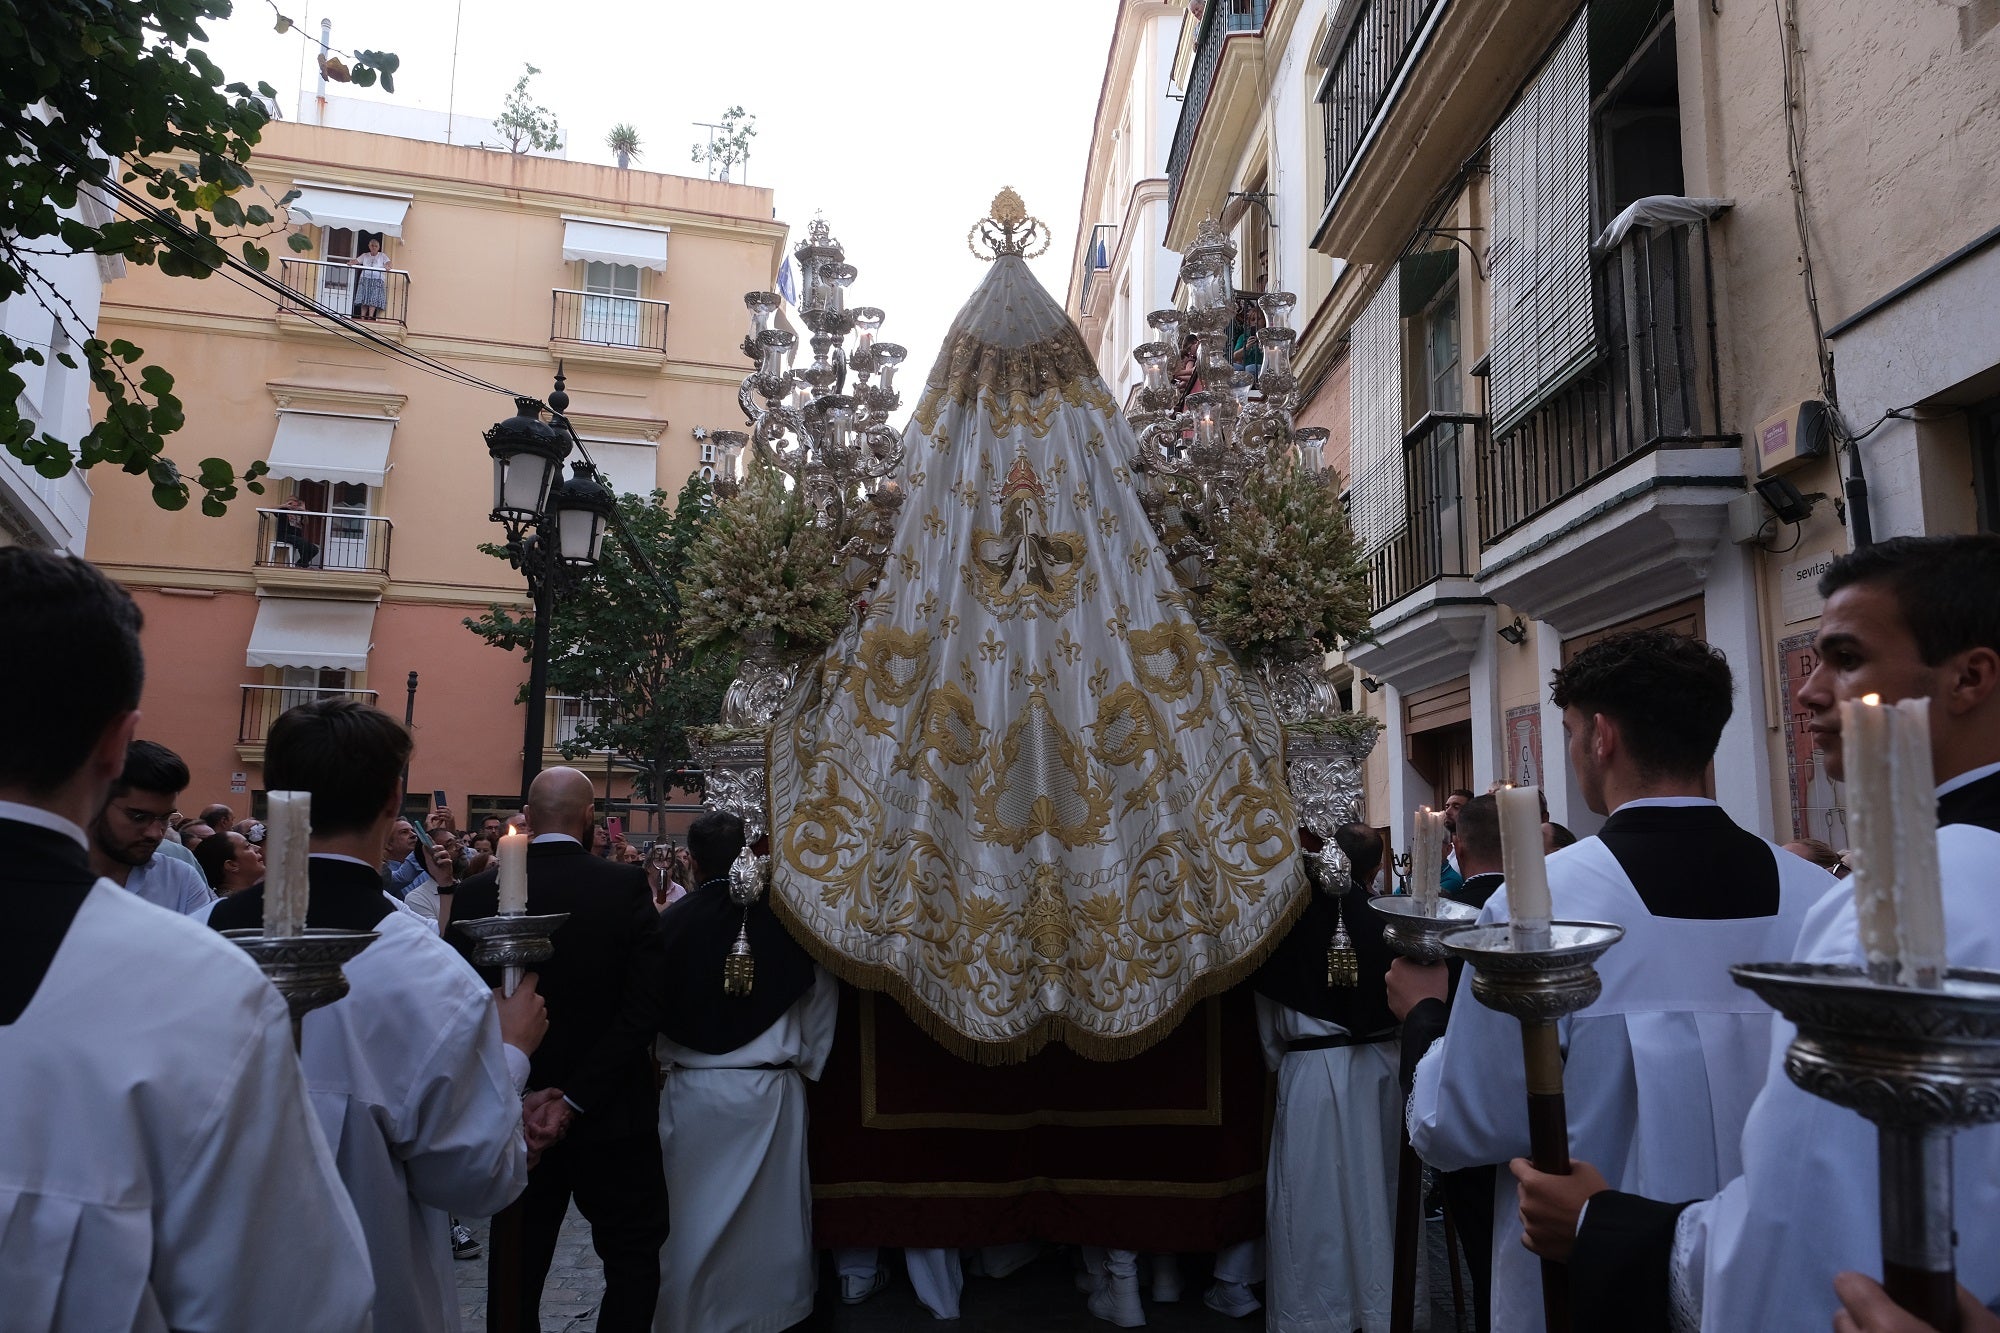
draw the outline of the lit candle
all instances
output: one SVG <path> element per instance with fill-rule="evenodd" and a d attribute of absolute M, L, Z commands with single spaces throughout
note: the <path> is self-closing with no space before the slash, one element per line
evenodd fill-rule
<path fill-rule="evenodd" d="M 1502 838 L 1503 868 L 1509 907 L 1511 947 L 1517 951 L 1549 948 L 1553 910 L 1546 872 L 1544 847 L 1541 830 L 1540 793 L 1536 786 L 1522 786 L 1495 792 Z"/>
<path fill-rule="evenodd" d="M 1426 915 L 1435 915 L 1440 889 L 1442 849 L 1439 831 L 1440 822 L 1428 806 L 1420 806 L 1413 816 L 1411 852 L 1412 859 L 1411 895 L 1419 911 Z"/>
<path fill-rule="evenodd" d="M 1941 987 L 1946 966 L 1945 927 L 1937 846 L 1935 779 L 1931 750 L 1928 697 L 1901 700 L 1896 706 L 1897 909 L 1898 983 L 1930 989 Z"/>
<path fill-rule="evenodd" d="M 1871 694 L 1859 701 L 1841 702 L 1841 746 L 1846 785 L 1845 802 L 1853 844 L 1852 865 L 1858 932 L 1870 976 L 1878 981 L 1891 984 L 1896 978 L 1898 956 L 1895 893 L 1897 860 L 1891 711 L 1880 706 L 1879 696 Z"/>
<path fill-rule="evenodd" d="M 498 912 L 502 915 L 523 915 L 527 909 L 527 854 L 530 838 L 525 834 L 508 834 L 501 838 L 498 853 Z"/>
<path fill-rule="evenodd" d="M 310 792 L 274 791 L 267 795 L 266 834 L 263 850 L 265 863 L 263 932 L 267 937 L 288 938 L 304 935 L 309 897 L 310 812 L 311 798 Z"/>

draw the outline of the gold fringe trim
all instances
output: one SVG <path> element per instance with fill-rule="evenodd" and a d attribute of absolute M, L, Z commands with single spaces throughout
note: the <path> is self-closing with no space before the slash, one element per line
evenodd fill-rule
<path fill-rule="evenodd" d="M 795 940 L 825 969 L 851 986 L 891 996 L 928 1036 L 960 1059 L 990 1067 L 1024 1062 L 1053 1042 L 1059 1042 L 1084 1058 L 1097 1062 L 1115 1062 L 1139 1055 L 1171 1034 L 1199 1002 L 1234 987 L 1261 966 L 1304 912 L 1315 890 L 1302 868 L 1296 868 L 1291 881 L 1304 889 L 1251 949 L 1229 963 L 1197 976 L 1163 1014 L 1138 1031 L 1112 1037 L 1082 1029 L 1062 1016 L 1051 1016 L 1023 1035 L 996 1042 L 977 1038 L 958 1029 L 929 1007 L 901 973 L 885 965 L 860 962 L 837 951 L 810 930 L 774 888 L 766 893 L 773 911 Z"/>

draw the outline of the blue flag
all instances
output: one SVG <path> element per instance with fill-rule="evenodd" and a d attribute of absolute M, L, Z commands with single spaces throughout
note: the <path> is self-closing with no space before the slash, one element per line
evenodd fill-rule
<path fill-rule="evenodd" d="M 787 257 L 782 264 L 777 279 L 777 290 L 787 303 L 796 306 L 796 292 L 791 258 Z"/>

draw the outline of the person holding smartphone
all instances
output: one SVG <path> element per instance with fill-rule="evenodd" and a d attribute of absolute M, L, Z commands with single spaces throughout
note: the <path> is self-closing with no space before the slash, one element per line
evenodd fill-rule
<path fill-rule="evenodd" d="M 648 851 L 645 862 L 645 869 L 656 910 L 662 911 L 685 896 L 685 889 L 675 876 L 677 850 L 671 842 L 663 841 L 654 844 Z"/>

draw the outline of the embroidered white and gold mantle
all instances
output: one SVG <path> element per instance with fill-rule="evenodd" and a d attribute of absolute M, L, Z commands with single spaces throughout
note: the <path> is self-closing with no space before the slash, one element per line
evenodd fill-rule
<path fill-rule="evenodd" d="M 821 960 L 853 983 L 894 993 L 929 1030 L 963 1053 L 990 1062 L 1018 1059 L 1056 1038 L 1097 1059 L 1129 1055 L 1163 1036 L 1196 999 L 1241 979 L 1304 903 L 1278 726 L 1260 686 L 1196 626 L 1153 538 L 1126 467 L 1135 442 L 1070 323 L 1017 256 L 1003 255 L 955 322 L 910 429 L 904 510 L 887 574 L 866 612 L 804 676 L 773 730 L 770 778 L 773 896 Z"/>

